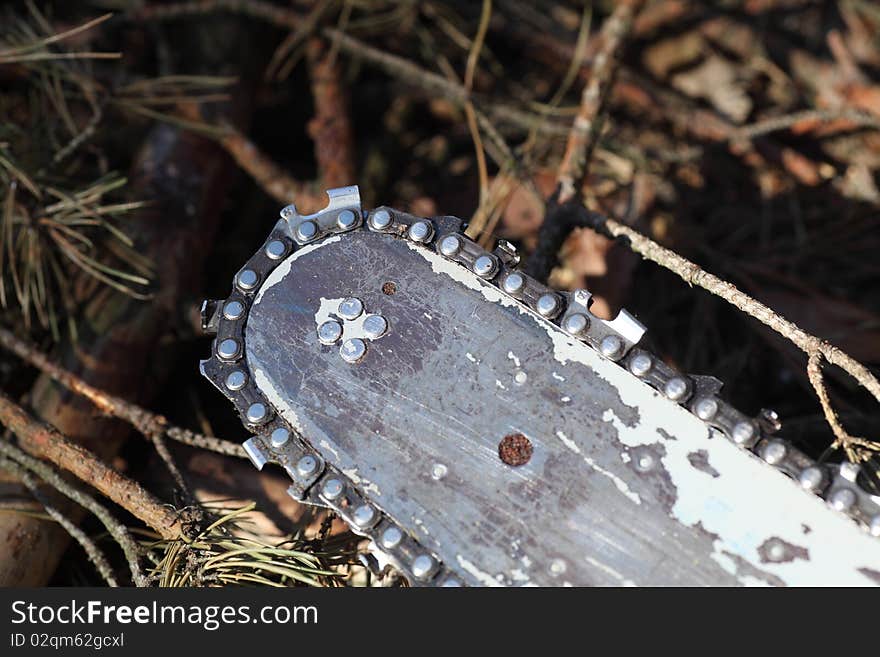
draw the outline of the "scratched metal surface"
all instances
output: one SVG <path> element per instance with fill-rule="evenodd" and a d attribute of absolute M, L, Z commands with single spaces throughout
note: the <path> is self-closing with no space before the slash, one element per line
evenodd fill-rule
<path fill-rule="evenodd" d="M 877 563 L 878 550 L 847 533 L 859 530 L 754 457 L 711 435 L 703 424 L 638 381 L 610 377 L 593 352 L 578 358 L 562 357 L 569 349 L 584 350 L 532 313 L 487 298 L 486 285 L 466 272 L 464 285 L 404 241 L 362 230 L 292 258 L 288 273 L 261 290 L 249 316 L 245 342 L 249 367 L 278 412 L 330 461 L 347 473 L 372 500 L 471 584 L 659 585 L 824 583 L 825 572 L 810 573 L 809 566 L 821 541 L 853 539 L 866 563 Z M 381 313 L 391 324 L 387 335 L 369 343 L 365 358 L 355 365 L 341 360 L 338 346 L 324 346 L 317 341 L 316 326 L 335 308 L 335 299 L 360 297 L 368 313 Z M 526 465 L 510 467 L 499 460 L 498 443 L 507 433 L 526 434 L 535 450 Z M 729 467 L 747 475 L 742 499 L 729 499 Z M 752 489 L 765 481 L 780 505 L 775 507 Z M 857 563 L 834 581 L 860 584 Z M 755 516 L 755 527 L 736 532 L 727 525 Z M 654 467 L 642 473 L 637 465 L 652 456 Z M 393 296 L 382 292 L 387 281 L 397 286 Z M 808 511 L 821 521 L 792 518 Z"/>

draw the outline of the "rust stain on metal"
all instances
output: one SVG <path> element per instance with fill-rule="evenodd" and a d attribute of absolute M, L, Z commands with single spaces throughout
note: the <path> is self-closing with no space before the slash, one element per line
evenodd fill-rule
<path fill-rule="evenodd" d="M 523 465 L 529 461 L 533 452 L 533 446 L 527 437 L 521 433 L 513 433 L 505 436 L 499 443 L 498 451 L 500 459 L 505 463 L 512 466 L 519 466 Z"/>
<path fill-rule="evenodd" d="M 383 294 L 390 296 L 394 295 L 397 291 L 397 287 L 395 283 L 391 281 L 387 281 L 382 286 L 382 290 Z"/>

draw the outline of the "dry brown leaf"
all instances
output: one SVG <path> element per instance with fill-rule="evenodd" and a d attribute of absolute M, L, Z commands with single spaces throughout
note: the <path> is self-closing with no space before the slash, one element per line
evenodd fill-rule
<path fill-rule="evenodd" d="M 745 90 L 745 86 L 735 66 L 728 60 L 718 55 L 711 55 L 700 65 L 688 71 L 677 74 L 671 80 L 673 86 L 689 96 L 707 100 L 718 110 L 737 123 L 742 123 L 751 112 L 752 102 Z"/>

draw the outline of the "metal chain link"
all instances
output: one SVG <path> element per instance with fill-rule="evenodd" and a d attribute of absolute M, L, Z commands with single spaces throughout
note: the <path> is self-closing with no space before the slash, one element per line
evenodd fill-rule
<path fill-rule="evenodd" d="M 287 207 L 264 245 L 235 276 L 232 294 L 223 302 L 207 302 L 203 307 L 203 328 L 216 334 L 211 357 L 201 363 L 202 372 L 236 407 L 245 425 L 256 435 L 243 444 L 257 469 L 272 461 L 285 469 L 293 482 L 288 491 L 293 498 L 333 510 L 358 534 L 370 539 L 372 549 L 378 550 L 415 585 L 462 586 L 463 582 L 453 570 L 411 536 L 410 532 L 390 518 L 346 475 L 323 459 L 308 441 L 280 418 L 255 384 L 247 366 L 244 347 L 244 329 L 251 304 L 265 277 L 297 247 L 329 236 L 365 229 L 410 241 L 464 267 L 569 336 L 584 343 L 660 393 L 665 399 L 686 409 L 710 428 L 790 477 L 875 536 L 880 536 L 880 499 L 867 492 L 860 483 L 861 466 L 847 462 L 835 466 L 815 461 L 788 441 L 774 435 L 781 428 L 774 412 L 764 410 L 759 418 L 750 418 L 719 397 L 721 384 L 716 378 L 681 374 L 648 351 L 636 346 L 646 329 L 624 310 L 613 321 L 600 318 L 590 312 L 591 297 L 587 291 L 557 292 L 515 268 L 520 260 L 511 246 L 502 240 L 491 253 L 460 232 L 439 234 L 437 223 L 381 206 L 367 215 L 362 212 L 356 186 L 329 191 L 330 205 L 318 214 L 300 217 L 293 206 Z"/>

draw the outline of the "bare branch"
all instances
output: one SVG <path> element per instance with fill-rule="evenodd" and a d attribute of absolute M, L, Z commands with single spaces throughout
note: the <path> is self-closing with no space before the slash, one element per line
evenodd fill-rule
<path fill-rule="evenodd" d="M 10 460 L 33 473 L 56 490 L 95 515 L 122 549 L 130 568 L 133 581 L 137 586 L 145 586 L 146 581 L 139 564 L 139 549 L 126 527 L 116 520 L 108 510 L 93 497 L 69 483 L 54 470 L 50 465 L 30 456 L 7 441 L 0 439 L 0 452 Z"/>
<path fill-rule="evenodd" d="M 735 286 L 705 271 L 692 262 L 655 242 L 646 236 L 623 224 L 609 218 L 603 218 L 587 213 L 584 217 L 583 225 L 592 225 L 623 241 L 633 251 L 674 273 L 691 285 L 696 285 L 721 298 L 790 341 L 807 354 L 811 362 L 808 372 L 836 438 L 835 445 L 843 447 L 849 456 L 853 446 L 879 448 L 874 442 L 849 436 L 841 427 L 827 397 L 821 378 L 820 359 L 824 359 L 845 371 L 880 402 L 880 382 L 868 368 L 832 344 L 806 332 L 768 307 L 741 291 Z"/>
<path fill-rule="evenodd" d="M 0 391 L 0 421 L 17 435 L 23 446 L 32 453 L 51 462 L 75 475 L 84 482 L 92 486 L 161 534 L 165 538 L 173 539 L 181 536 L 182 526 L 181 521 L 176 511 L 156 498 L 139 484 L 118 472 L 99 459 L 95 454 L 70 440 L 52 427 L 39 422 Z"/>
<path fill-rule="evenodd" d="M 584 180 L 599 133 L 601 112 L 614 79 L 619 55 L 632 28 L 634 17 L 644 4 L 643 0 L 623 0 L 616 4 L 614 11 L 604 22 L 598 35 L 599 43 L 598 50 L 593 58 L 590 78 L 582 93 L 579 110 L 571 129 L 563 158 L 558 171 L 559 203 L 563 204 L 575 198 Z"/>
<path fill-rule="evenodd" d="M 109 587 L 118 587 L 112 568 L 103 552 L 85 532 L 53 505 L 43 492 L 30 472 L 9 458 L 0 458 L 0 467 L 15 474 L 28 489 L 36 500 L 43 506 L 47 514 L 65 530 L 84 549 L 85 553 Z"/>
<path fill-rule="evenodd" d="M 102 412 L 127 422 L 146 437 L 166 435 L 178 442 L 228 455 L 246 458 L 244 450 L 236 443 L 218 438 L 200 434 L 168 424 L 166 419 L 126 400 L 106 393 L 87 383 L 81 378 L 48 359 L 44 354 L 9 331 L 0 326 L 0 345 L 43 372 L 65 388 L 88 399 Z"/>

